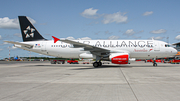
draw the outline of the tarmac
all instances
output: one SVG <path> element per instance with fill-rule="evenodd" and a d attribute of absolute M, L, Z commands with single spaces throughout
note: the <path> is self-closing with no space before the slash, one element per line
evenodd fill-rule
<path fill-rule="evenodd" d="M 99 68 L 95 68 L 90 64 L 50 64 L 50 62 L 4 62 L 0 61 L 0 101 L 180 101 L 180 64 L 168 64 L 160 63 L 157 67 L 153 67 L 152 63 L 136 62 L 131 64 L 125 65 L 106 64 Z"/>

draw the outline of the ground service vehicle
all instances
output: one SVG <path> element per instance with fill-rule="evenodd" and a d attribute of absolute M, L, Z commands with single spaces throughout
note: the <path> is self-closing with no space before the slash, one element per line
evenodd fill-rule
<path fill-rule="evenodd" d="M 67 63 L 72 64 L 78 64 L 78 61 L 73 59 L 69 60 L 67 60 Z"/>
<path fill-rule="evenodd" d="M 155 62 L 162 63 L 164 63 L 164 60 L 160 59 L 156 59 L 158 60 L 155 60 Z M 144 62 L 154 62 L 154 60 L 150 59 L 151 60 L 147 60 Z"/>
<path fill-rule="evenodd" d="M 176 64 L 180 64 L 180 60 L 174 59 L 169 61 L 171 62 L 169 63 Z"/>
<path fill-rule="evenodd" d="M 64 64 L 65 62 L 65 60 L 51 60 L 51 64 Z"/>

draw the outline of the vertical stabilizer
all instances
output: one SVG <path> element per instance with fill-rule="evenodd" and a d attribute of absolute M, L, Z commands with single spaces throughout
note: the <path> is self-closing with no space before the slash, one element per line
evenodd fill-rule
<path fill-rule="evenodd" d="M 45 40 L 41 35 L 31 23 L 27 18 L 26 16 L 18 16 L 21 30 L 22 36 L 24 42 L 27 41 L 34 41 L 41 40 Z"/>

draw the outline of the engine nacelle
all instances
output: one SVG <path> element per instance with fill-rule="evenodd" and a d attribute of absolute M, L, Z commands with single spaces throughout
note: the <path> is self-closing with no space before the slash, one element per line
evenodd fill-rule
<path fill-rule="evenodd" d="M 93 54 L 83 53 L 79 55 L 79 59 L 80 58 L 93 59 L 91 58 L 95 59 L 96 58 Z"/>
<path fill-rule="evenodd" d="M 129 54 L 127 53 L 111 53 L 111 55 L 109 57 L 110 61 L 115 64 L 128 64 L 129 58 Z"/>

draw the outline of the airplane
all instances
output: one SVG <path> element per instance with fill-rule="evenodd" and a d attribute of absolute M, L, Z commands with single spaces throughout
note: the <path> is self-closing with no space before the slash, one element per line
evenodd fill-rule
<path fill-rule="evenodd" d="M 158 58 L 171 57 L 176 55 L 177 51 L 177 50 L 172 47 L 169 46 L 168 43 L 162 41 L 154 40 L 102 40 L 76 40 L 60 39 L 56 37 L 52 36 L 53 40 L 48 40 L 43 37 L 32 24 L 28 19 L 26 16 L 18 16 L 20 25 L 23 42 L 4 41 L 9 43 L 14 44 L 14 46 L 25 50 L 34 52 L 50 56 L 58 57 L 63 58 L 81 58 L 94 59 L 96 60 L 93 64 L 94 67 L 97 67 L 102 66 L 102 60 L 109 61 L 111 61 L 111 63 L 118 64 L 129 64 L 130 60 L 130 58 L 147 59 Z M 157 62 L 156 64 L 154 61 L 153 66 L 157 66 Z"/>

